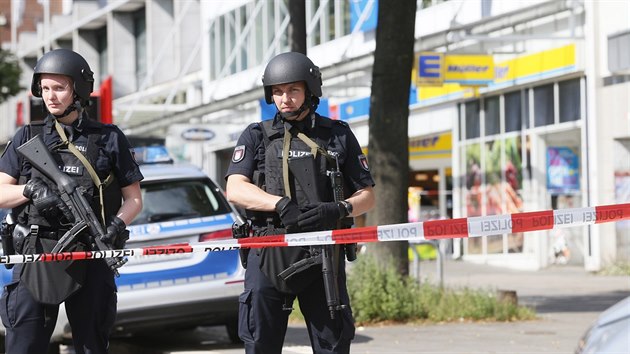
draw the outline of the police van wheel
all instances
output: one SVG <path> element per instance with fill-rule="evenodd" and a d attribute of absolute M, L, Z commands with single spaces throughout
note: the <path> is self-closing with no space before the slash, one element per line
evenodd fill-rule
<path fill-rule="evenodd" d="M 228 337 L 231 343 L 234 344 L 238 344 L 242 343 L 241 339 L 239 338 L 238 331 L 238 321 L 239 320 L 235 319 L 225 325 L 227 330 Z"/>

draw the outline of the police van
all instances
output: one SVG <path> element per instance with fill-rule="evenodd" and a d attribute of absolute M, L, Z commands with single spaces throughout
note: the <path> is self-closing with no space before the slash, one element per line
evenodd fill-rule
<path fill-rule="evenodd" d="M 156 333 L 164 329 L 193 328 L 199 326 L 225 325 L 231 341 L 237 342 L 238 295 L 243 291 L 244 271 L 239 260 L 238 250 L 215 252 L 197 252 L 169 255 L 131 256 L 127 263 L 119 269 L 120 276 L 115 279 L 118 287 L 118 311 L 113 336 L 129 336 L 137 333 L 150 332 Z M 125 248 L 139 248 L 153 246 L 196 243 L 231 238 L 231 227 L 235 219 L 236 211 L 227 201 L 222 190 L 202 171 L 191 165 L 173 164 L 163 150 L 152 148 L 135 150 L 145 179 L 141 183 L 143 210 L 128 227 L 131 236 Z M 65 313 L 61 307 L 53 341 L 68 341 L 70 330 Z M 11 280 L 11 272 L 0 266 L 2 285 Z"/>

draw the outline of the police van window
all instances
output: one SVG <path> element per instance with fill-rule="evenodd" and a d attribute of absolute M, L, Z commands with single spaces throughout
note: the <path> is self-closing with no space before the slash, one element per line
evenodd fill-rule
<path fill-rule="evenodd" d="M 133 225 L 178 220 L 202 217 L 228 213 L 231 211 L 221 200 L 222 197 L 214 192 L 215 188 L 205 181 L 201 180 L 189 180 L 187 181 L 172 181 L 155 183 L 142 185 L 143 203 L 143 210 L 131 224 Z"/>

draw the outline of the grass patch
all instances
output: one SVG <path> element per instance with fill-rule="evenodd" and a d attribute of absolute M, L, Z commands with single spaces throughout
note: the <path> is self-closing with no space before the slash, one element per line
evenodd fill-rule
<path fill-rule="evenodd" d="M 348 275 L 348 287 L 354 316 L 358 325 L 370 324 L 382 322 L 440 322 L 463 321 L 514 321 L 535 319 L 536 315 L 532 309 L 507 302 L 498 300 L 495 291 L 491 290 L 463 288 L 459 289 L 443 288 L 427 282 L 419 285 L 415 279 L 410 277 L 404 277 L 397 273 L 393 265 L 382 268 L 378 266 L 375 260 L 367 254 L 358 259 L 352 270 Z M 296 300 L 293 312 L 290 317 L 290 321 L 304 321 Z"/>
<path fill-rule="evenodd" d="M 615 262 L 615 263 L 607 265 L 601 270 L 596 274 L 603 275 L 626 276 L 630 275 L 630 262 Z"/>

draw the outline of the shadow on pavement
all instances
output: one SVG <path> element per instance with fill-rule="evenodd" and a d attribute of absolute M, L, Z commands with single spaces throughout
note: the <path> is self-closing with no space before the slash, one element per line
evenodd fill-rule
<path fill-rule="evenodd" d="M 166 330 L 151 334 L 144 334 L 126 338 L 113 338 L 110 342 L 110 353 L 121 354 L 160 354 L 178 351 L 202 350 L 207 351 L 217 350 L 236 349 L 243 348 L 242 344 L 235 344 L 231 342 L 224 326 L 211 326 L 185 330 Z"/>
<path fill-rule="evenodd" d="M 310 347 L 310 342 L 306 327 L 298 326 L 291 327 L 291 325 L 287 330 L 284 346 L 306 346 Z M 373 338 L 368 336 L 362 335 L 355 333 L 355 337 L 352 342 L 353 344 L 360 343 L 367 343 L 373 340 Z"/>
<path fill-rule="evenodd" d="M 214 326 L 212 327 L 199 327 L 193 330 L 163 331 L 159 333 L 140 335 L 129 338 L 120 338 L 112 339 L 110 346 L 110 352 L 117 354 L 160 354 L 184 350 L 189 351 L 194 350 L 215 351 L 234 349 L 242 349 L 244 345 L 231 343 L 227 334 L 223 326 Z M 301 325 L 288 328 L 285 338 L 285 346 L 305 346 L 310 347 L 310 342 L 306 327 Z M 372 341 L 372 337 L 356 334 L 353 343 L 366 343 Z"/>
<path fill-rule="evenodd" d="M 574 312 L 600 312 L 628 296 L 630 296 L 630 292 L 618 291 L 604 293 L 570 296 L 525 296 L 519 299 L 519 304 L 533 308 L 538 313 Z"/>

